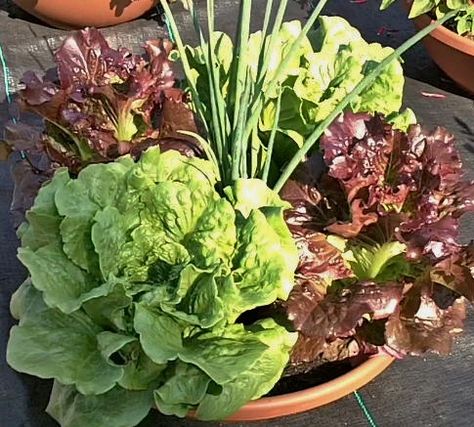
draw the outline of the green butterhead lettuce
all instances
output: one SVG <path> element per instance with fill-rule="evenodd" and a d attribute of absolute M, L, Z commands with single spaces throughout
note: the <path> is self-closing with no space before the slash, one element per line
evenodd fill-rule
<path fill-rule="evenodd" d="M 321 16 L 319 20 L 319 28 L 308 35 L 312 45 L 312 50 L 301 55 L 299 70 L 296 78 L 290 77 L 283 84 L 282 113 L 279 120 L 278 142 L 275 148 L 278 157 L 278 145 L 291 152 L 300 147 L 316 126 L 330 114 L 341 101 L 377 64 L 394 51 L 391 47 L 383 47 L 377 43 L 367 43 L 362 37 L 360 33 L 341 17 Z M 388 116 L 392 115 L 396 117 L 402 105 L 404 79 L 402 65 L 397 61 L 393 61 L 366 91 L 356 98 L 350 107 L 353 112 L 381 113 Z M 262 113 L 260 129 L 268 135 L 276 118 L 276 99 L 269 93 L 270 101 Z M 407 125 L 402 119 L 393 121 L 404 128 L 415 121 L 405 113 L 405 119 L 410 119 Z M 288 157 L 288 154 L 280 154 L 280 160 Z M 295 22 L 295 27 L 300 24 Z"/>
<path fill-rule="evenodd" d="M 273 156 L 277 164 L 284 164 L 314 130 L 376 65 L 393 52 L 392 48 L 384 47 L 377 43 L 367 43 L 358 31 L 341 17 L 320 16 L 318 28 L 303 39 L 298 51 L 280 79 L 281 87 L 281 110 L 277 119 L 277 106 L 280 90 L 269 89 L 269 85 L 278 65 L 302 30 L 300 21 L 284 22 L 274 44 L 262 89 L 265 95 L 265 100 L 259 123 L 259 134 L 252 137 L 256 152 L 268 143 L 274 122 L 279 120 Z M 404 81 L 402 66 L 399 61 L 393 61 L 377 78 L 372 85 L 352 102 L 350 107 L 353 112 L 380 113 L 386 115 L 391 123 L 403 130 L 416 121 L 412 111 L 401 112 Z M 219 69 L 219 84 L 227 108 L 231 111 L 236 101 L 229 93 L 232 57 L 234 46 L 227 35 L 215 31 L 213 38 L 214 52 Z M 193 48 L 186 46 L 187 58 L 191 68 L 191 80 L 200 95 L 201 101 L 206 108 L 206 118 L 209 123 L 212 119 L 212 108 L 206 94 L 210 93 L 208 72 L 201 47 Z M 247 52 L 251 78 L 255 81 L 257 77 L 259 47 L 262 42 L 261 31 L 250 35 Z M 270 36 L 266 36 L 265 43 L 270 43 Z M 258 171 L 252 170 L 253 177 Z"/>
<path fill-rule="evenodd" d="M 111 389 L 122 376 L 122 367 L 109 364 L 107 358 L 102 354 L 99 343 L 99 336 L 102 331 L 90 318 L 80 311 L 70 314 L 66 314 L 55 308 L 49 308 L 38 295 L 38 291 L 28 284 L 29 289 L 25 298 L 34 300 L 33 305 L 22 313 L 19 325 L 12 328 L 7 352 L 7 361 L 17 370 L 44 378 L 55 378 L 65 385 L 70 385 L 74 384 L 79 392 L 85 394 L 101 394 Z"/>
<path fill-rule="evenodd" d="M 247 327 L 235 322 L 242 313 L 287 297 L 293 286 L 293 275 L 298 262 L 298 253 L 283 218 L 283 211 L 289 206 L 260 180 L 239 180 L 225 191 L 227 197 L 221 197 L 215 189 L 217 179 L 210 161 L 185 157 L 173 150 L 161 154 L 158 148 L 150 148 L 137 163 L 127 156 L 112 163 L 87 166 L 74 180 L 65 170 L 58 171 L 50 183 L 43 188 L 19 233 L 22 244 L 18 256 L 30 273 L 30 277 L 13 296 L 10 310 L 20 323 L 12 328 L 7 353 L 8 364 L 19 371 L 56 380 L 48 411 L 64 426 L 133 426 L 146 415 L 153 399 L 163 412 L 183 416 L 192 408 L 204 419 L 218 419 L 230 414 L 248 401 L 268 392 L 278 380 L 297 336 L 269 319 Z M 124 408 L 117 408 L 120 399 L 128 400 Z"/>
<path fill-rule="evenodd" d="M 64 386 L 55 380 L 49 404 L 46 411 L 64 427 L 103 427 L 107 426 L 122 427 L 136 426 L 149 412 L 153 397 L 151 392 L 147 391 L 131 391 L 118 387 L 112 389 L 106 393 L 99 395 L 84 395 L 80 393 L 72 386 Z"/>

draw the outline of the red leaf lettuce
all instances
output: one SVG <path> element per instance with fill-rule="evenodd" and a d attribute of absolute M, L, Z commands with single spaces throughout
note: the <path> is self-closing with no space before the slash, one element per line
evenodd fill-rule
<path fill-rule="evenodd" d="M 459 219 L 465 212 L 474 210 L 474 183 L 463 181 L 462 166 L 453 136 L 440 127 L 431 132 L 418 125 L 410 127 L 406 133 L 394 129 L 379 116 L 345 113 L 328 128 L 320 143 L 322 153 L 316 153 L 302 165 L 282 191 L 282 197 L 293 205 L 285 217 L 300 249 L 300 264 L 297 271 L 298 283 L 286 304 L 288 316 L 301 336 L 293 352 L 293 364 L 306 363 L 319 357 L 341 338 L 348 345 L 356 341 L 360 352 L 387 351 L 392 354 L 421 354 L 429 350 L 440 353 L 449 353 L 454 336 L 462 331 L 465 299 L 474 301 L 474 252 L 472 244 L 466 247 L 459 243 Z"/>
<path fill-rule="evenodd" d="M 21 82 L 26 86 L 20 92 L 20 103 L 25 110 L 38 114 L 45 120 L 45 130 L 43 141 L 44 149 L 52 160 L 76 172 L 88 163 L 109 161 L 128 152 L 137 153 L 151 145 L 160 144 L 160 139 L 166 137 L 165 147 L 173 148 L 175 142 L 181 151 L 194 153 L 200 149 L 195 142 L 177 133 L 181 130 L 196 131 L 193 113 L 187 108 L 185 95 L 180 89 L 174 88 L 175 78 L 168 55 L 172 48 L 171 42 L 164 40 L 148 41 L 145 46 L 147 58 L 136 55 L 123 48 L 117 50 L 110 47 L 100 32 L 94 29 L 85 29 L 68 36 L 54 57 L 57 65 L 58 82 L 45 77 L 40 78 L 30 71 L 25 74 Z"/>

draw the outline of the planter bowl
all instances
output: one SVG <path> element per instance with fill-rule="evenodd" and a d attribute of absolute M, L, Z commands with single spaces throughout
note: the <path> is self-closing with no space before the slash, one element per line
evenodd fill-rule
<path fill-rule="evenodd" d="M 94 27 L 105 27 L 133 20 L 152 8 L 158 0 L 52 0 L 13 0 L 14 3 L 27 12 L 34 16 L 55 27 L 64 29 L 81 28 L 89 26 Z"/>
<path fill-rule="evenodd" d="M 225 421 L 233 422 L 258 421 L 291 415 L 311 410 L 345 397 L 368 383 L 380 374 L 392 364 L 394 358 L 384 355 L 379 355 L 369 359 L 342 376 L 317 386 L 300 391 L 277 396 L 265 397 L 249 403 L 243 407 Z M 194 418 L 194 413 L 191 413 L 189 417 Z"/>
<path fill-rule="evenodd" d="M 443 26 L 439 26 L 428 35 L 423 41 L 425 46 L 435 63 L 454 81 L 461 87 L 472 94 L 474 94 L 474 40 L 463 37 Z M 420 30 L 428 26 L 433 21 L 429 16 L 425 14 L 414 19 L 415 26 Z M 409 3 L 405 3 L 408 7 Z"/>

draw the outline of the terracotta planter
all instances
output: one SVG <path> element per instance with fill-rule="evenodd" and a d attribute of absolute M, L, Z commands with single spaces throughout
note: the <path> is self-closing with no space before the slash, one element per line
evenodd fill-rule
<path fill-rule="evenodd" d="M 350 394 L 368 383 L 390 366 L 394 359 L 389 356 L 377 356 L 371 358 L 353 369 L 349 372 L 331 381 L 302 391 L 271 397 L 262 398 L 249 403 L 243 407 L 237 412 L 226 420 L 233 422 L 253 421 L 269 419 L 300 413 L 316 408 L 335 401 Z M 194 414 L 190 414 L 192 419 Z"/>
<path fill-rule="evenodd" d="M 133 20 L 152 8 L 158 0 L 47 0 L 14 0 L 12 1 L 27 12 L 55 27 L 66 29 L 76 28 L 80 28 L 88 26 L 97 27 L 105 27 Z"/>
<path fill-rule="evenodd" d="M 469 92 L 474 94 L 474 40 L 463 37 L 443 26 L 440 26 L 433 31 L 423 40 L 424 44 L 435 63 L 453 80 L 460 86 Z M 420 30 L 431 24 L 432 20 L 429 16 L 425 14 L 414 19 L 415 26 Z M 406 8 L 410 7 L 411 2 L 405 1 Z"/>

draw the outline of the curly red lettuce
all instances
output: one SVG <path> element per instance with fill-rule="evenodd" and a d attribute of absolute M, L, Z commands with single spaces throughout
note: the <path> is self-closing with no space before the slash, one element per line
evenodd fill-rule
<path fill-rule="evenodd" d="M 44 119 L 45 127 L 43 142 L 45 151 L 53 161 L 76 172 L 88 163 L 109 161 L 126 153 L 136 154 L 151 145 L 160 144 L 162 139 L 164 148 L 174 148 L 174 143 L 180 151 L 192 155 L 201 150 L 195 141 L 178 133 L 182 131 L 197 132 L 193 114 L 187 106 L 184 92 L 175 87 L 175 76 L 168 56 L 172 48 L 171 42 L 164 40 L 148 41 L 145 46 L 146 58 L 134 54 L 123 48 L 117 50 L 110 47 L 100 32 L 95 29 L 85 29 L 68 36 L 55 55 L 57 67 L 58 81 L 54 81 L 46 77 L 40 78 L 30 71 L 25 74 L 22 81 L 25 86 L 20 92 L 20 103 L 25 110 L 38 114 Z"/>
<path fill-rule="evenodd" d="M 6 155 L 2 160 L 12 157 L 11 168 L 11 173 L 14 186 L 10 208 L 10 212 L 15 230 L 24 220 L 25 212 L 31 207 L 42 184 L 50 179 L 53 174 L 53 170 L 50 158 L 47 156 L 42 147 L 42 133 L 40 129 L 21 123 L 14 124 L 10 123 L 5 126 L 4 133 L 5 139 L 9 141 Z"/>
<path fill-rule="evenodd" d="M 440 127 L 431 132 L 418 125 L 412 127 L 405 133 L 394 129 L 379 116 L 346 113 L 332 124 L 320 141 L 322 153 L 316 153 L 303 164 L 282 191 L 282 197 L 293 205 L 285 217 L 300 249 L 300 264 L 297 271 L 298 284 L 294 289 L 286 306 L 288 316 L 300 334 L 292 359 L 293 364 L 308 363 L 322 357 L 330 346 L 356 342 L 360 353 L 383 351 L 400 356 L 431 351 L 444 354 L 450 351 L 454 337 L 462 331 L 465 300 L 474 301 L 474 252 L 472 244 L 467 246 L 459 244 L 459 219 L 466 212 L 474 210 L 474 183 L 463 180 L 462 164 L 452 135 Z"/>

